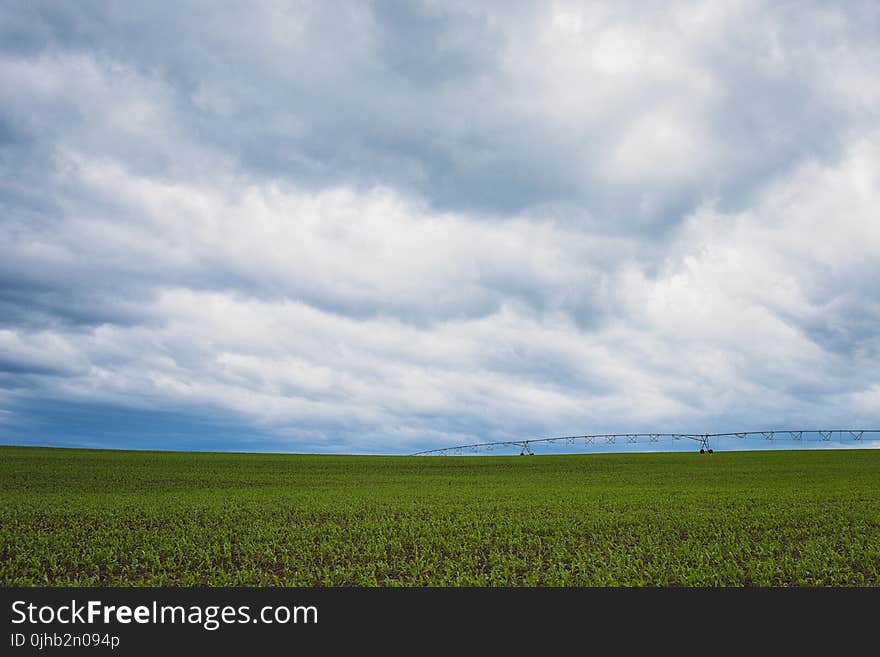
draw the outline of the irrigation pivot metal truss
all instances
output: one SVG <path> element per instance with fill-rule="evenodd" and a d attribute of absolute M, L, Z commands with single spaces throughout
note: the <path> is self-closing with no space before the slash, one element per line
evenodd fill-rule
<path fill-rule="evenodd" d="M 418 452 L 412 455 L 459 455 L 470 453 L 491 452 L 495 449 L 503 447 L 520 448 L 520 455 L 535 455 L 530 446 L 537 444 L 565 444 L 574 445 L 581 440 L 585 446 L 596 445 L 647 443 L 658 443 L 662 440 L 691 440 L 699 443 L 699 453 L 713 454 L 713 449 L 710 445 L 710 439 L 731 438 L 745 439 L 756 438 L 769 441 L 793 441 L 798 443 L 811 440 L 820 442 L 846 442 L 851 441 L 855 444 L 862 443 L 865 437 L 874 434 L 880 440 L 880 429 L 810 429 L 806 430 L 776 430 L 697 434 L 665 433 L 594 434 L 588 435 L 522 439 L 478 443 L 427 450 Z"/>

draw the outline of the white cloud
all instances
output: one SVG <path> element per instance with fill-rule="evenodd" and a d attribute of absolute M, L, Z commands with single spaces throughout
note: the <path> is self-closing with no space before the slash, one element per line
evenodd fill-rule
<path fill-rule="evenodd" d="M 237 20 L 201 26 L 130 7 L 142 28 L 137 34 L 111 29 L 113 18 L 72 13 L 73 33 L 34 37 L 23 18 L 7 43 L 35 42 L 0 54 L 3 155 L 0 326 L 0 397 L 6 407 L 43 398 L 200 413 L 229 412 L 293 444 L 339 449 L 405 449 L 416 444 L 591 430 L 706 430 L 796 423 L 874 423 L 880 358 L 878 278 L 880 159 L 873 70 L 880 52 L 867 7 L 790 9 L 758 3 L 676 4 L 672 9 L 557 3 L 550 8 L 410 7 L 394 15 L 364 10 L 331 22 L 319 5 L 290 14 L 259 6 Z M 177 47 L 158 50 L 153 40 L 170 32 Z"/>

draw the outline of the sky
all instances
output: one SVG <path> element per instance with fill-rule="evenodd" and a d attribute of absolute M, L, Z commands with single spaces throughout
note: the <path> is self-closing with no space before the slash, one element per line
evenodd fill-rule
<path fill-rule="evenodd" d="M 525 437 L 614 432 L 722 432 L 779 428 L 880 427 L 880 5 L 876 2 L 340 2 L 170 3 L 1 1 L 0 17 L 0 443 L 91 447 L 400 454 L 449 445 Z"/>

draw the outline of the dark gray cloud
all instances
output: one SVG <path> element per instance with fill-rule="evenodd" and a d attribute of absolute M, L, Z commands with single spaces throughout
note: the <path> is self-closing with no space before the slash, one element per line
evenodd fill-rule
<path fill-rule="evenodd" d="M 39 399 L 57 400 L 56 419 L 69 409 L 137 408 L 184 419 L 219 413 L 265 440 L 317 449 L 401 449 L 472 437 L 666 427 L 693 431 L 723 423 L 871 422 L 880 403 L 877 272 L 878 133 L 880 11 L 875 3 L 825 4 L 589 3 L 258 3 L 254 5 L 8 2 L 0 23 L 0 424 L 39 422 Z"/>
<path fill-rule="evenodd" d="M 353 6 L 332 3 L 268 4 L 209 11 L 202 5 L 134 5 L 22 3 L 2 27 L 8 54 L 32 59 L 79 58 L 84 98 L 71 93 L 46 100 L 45 114 L 31 122 L 44 136 L 85 141 L 90 149 L 113 153 L 124 148 L 127 165 L 154 175 L 200 175 L 205 158 L 224 158 L 243 175 L 284 180 L 319 189 L 329 184 L 389 185 L 414 193 L 440 208 L 498 216 L 533 208 L 560 207 L 607 231 L 670 225 L 708 196 L 735 207 L 775 172 L 806 157 L 837 157 L 853 125 L 866 122 L 874 112 L 831 87 L 838 67 L 874 59 L 876 8 L 856 4 L 844 10 L 815 5 L 655 10 L 533 6 L 503 13 L 472 4 L 380 3 Z M 150 116 L 119 117 L 126 107 L 106 107 L 107 95 L 126 94 L 130 104 L 152 103 L 162 125 L 143 143 Z M 65 75 L 76 76 L 76 64 Z"/>

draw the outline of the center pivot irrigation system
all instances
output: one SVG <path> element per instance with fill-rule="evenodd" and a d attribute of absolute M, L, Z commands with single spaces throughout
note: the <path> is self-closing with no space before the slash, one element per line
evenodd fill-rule
<path fill-rule="evenodd" d="M 710 445 L 710 439 L 716 440 L 721 438 L 758 439 L 769 441 L 792 441 L 798 443 L 806 441 L 816 441 L 820 443 L 843 442 L 863 443 L 865 437 L 880 439 L 880 429 L 810 429 L 808 430 L 778 430 L 699 434 L 667 433 L 594 434 L 588 435 L 524 439 L 478 443 L 427 450 L 414 453 L 413 456 L 448 456 L 474 453 L 491 452 L 499 448 L 512 447 L 520 449 L 520 456 L 535 455 L 530 446 L 537 444 L 563 444 L 574 445 L 581 441 L 585 446 L 646 443 L 658 443 L 662 440 L 690 440 L 699 443 L 699 452 L 712 454 L 714 450 Z"/>

